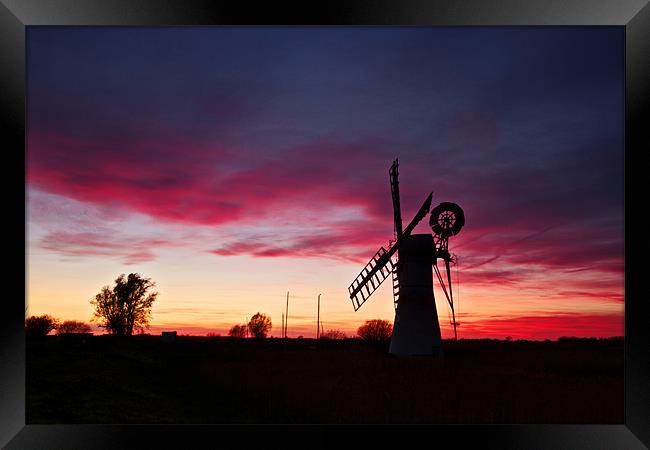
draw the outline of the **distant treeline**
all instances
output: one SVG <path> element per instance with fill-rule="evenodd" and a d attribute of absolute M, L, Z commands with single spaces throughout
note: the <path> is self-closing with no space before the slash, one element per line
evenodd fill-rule
<path fill-rule="evenodd" d="M 442 339 L 443 344 L 464 343 L 502 343 L 506 342 L 517 343 L 542 343 L 546 342 L 579 343 L 586 343 L 605 342 L 616 343 L 625 341 L 623 336 L 607 337 L 595 338 L 597 337 L 568 337 L 564 336 L 557 339 L 534 340 L 528 339 L 506 339 L 484 338 L 459 338 L 458 340 L 450 339 Z M 178 334 L 176 338 L 207 339 L 243 339 L 237 337 L 227 336 L 223 336 L 217 333 L 208 333 L 208 335 L 198 335 Z M 329 339 L 325 337 L 321 337 L 322 340 L 335 340 L 350 341 L 355 340 L 360 341 L 365 339 L 358 336 L 347 336 L 336 339 Z M 305 338 L 302 336 L 291 338 L 283 338 L 272 336 L 267 339 L 275 340 L 286 339 L 299 341 L 302 340 L 315 340 L 315 338 Z M 139 333 L 132 338 L 161 338 L 160 334 Z M 98 338 L 103 338 L 110 339 L 113 337 L 120 337 L 110 334 L 100 334 L 93 337 Z"/>
<path fill-rule="evenodd" d="M 505 339 L 485 338 L 460 338 L 455 342 L 483 342 L 487 343 L 492 342 L 620 342 L 624 341 L 624 336 L 604 337 L 573 337 L 563 336 L 556 339 L 544 339 L 540 340 L 530 339 L 514 339 L 507 337 Z M 443 339 L 444 343 L 454 342 L 454 339 Z"/>

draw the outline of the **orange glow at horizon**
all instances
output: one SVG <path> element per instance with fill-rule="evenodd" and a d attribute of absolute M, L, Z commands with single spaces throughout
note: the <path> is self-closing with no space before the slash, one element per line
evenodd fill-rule
<path fill-rule="evenodd" d="M 180 334 L 197 335 L 216 333 L 226 336 L 232 325 L 245 323 L 257 311 L 271 316 L 273 324 L 270 336 L 279 337 L 286 299 L 286 290 L 290 291 L 288 337 L 315 337 L 318 292 L 322 294 L 320 315 L 323 330 L 341 330 L 349 337 L 355 337 L 357 328 L 366 320 L 380 318 L 393 322 L 394 311 L 389 283 L 384 283 L 356 313 L 347 295 L 347 283 L 358 268 L 357 264 L 318 259 L 305 259 L 195 256 L 199 270 L 182 266 L 185 259 L 172 256 L 133 267 L 97 260 L 93 263 L 87 259 L 82 263 L 72 260 L 55 265 L 48 262 L 49 256 L 42 255 L 40 259 L 28 258 L 28 315 L 50 314 L 62 320 L 78 320 L 89 322 L 92 315 L 90 301 L 103 285 L 111 285 L 118 273 L 137 272 L 154 279 L 159 296 L 152 309 L 152 320 L 147 332 L 176 331 Z M 601 299 L 590 299 L 585 305 L 584 298 L 500 288 L 496 282 L 494 288 L 463 286 L 461 272 L 461 284 L 454 287 L 459 338 L 475 338 L 479 337 L 544 339 L 565 336 L 592 337 L 594 330 L 599 331 L 598 337 L 620 336 L 624 335 L 622 303 Z M 434 288 L 438 314 L 443 338 L 453 338 L 449 307 L 436 280 Z M 222 279 L 217 275 L 223 267 L 230 267 L 229 276 Z M 95 325 L 93 330 L 98 334 L 104 331 Z M 104 274 L 101 280 L 95 273 Z"/>

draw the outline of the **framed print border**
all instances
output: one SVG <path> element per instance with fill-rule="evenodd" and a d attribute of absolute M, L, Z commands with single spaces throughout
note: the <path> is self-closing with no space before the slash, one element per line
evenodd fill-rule
<path fill-rule="evenodd" d="M 616 26 L 625 27 L 626 43 L 625 213 L 625 422 L 619 425 L 435 425 L 409 427 L 410 439 L 431 438 L 432 433 L 457 447 L 487 446 L 493 448 L 635 449 L 650 446 L 650 344 L 647 331 L 648 303 L 641 295 L 642 245 L 639 181 L 643 167 L 639 159 L 647 147 L 649 128 L 641 119 L 647 115 L 650 96 L 650 8 L 647 0 L 554 0 L 542 2 L 531 0 L 507 0 L 496 2 L 480 0 L 367 0 L 329 1 L 292 3 L 268 2 L 181 0 L 0 0 L 0 62 L 2 82 L 1 90 L 5 176 L 6 233 L 11 236 L 4 244 L 10 251 L 5 276 L 13 290 L 1 300 L 0 351 L 0 445 L 9 449 L 51 448 L 114 448 L 171 447 L 192 448 L 191 442 L 245 438 L 249 430 L 264 434 L 267 444 L 287 432 L 287 427 L 271 425 L 230 426 L 214 425 L 25 425 L 25 369 L 24 310 L 26 298 L 25 231 L 25 27 L 66 25 L 77 26 L 276 25 L 447 26 Z M 338 445 L 339 431 L 349 432 L 346 426 L 311 425 L 295 427 L 303 432 L 320 434 L 320 444 Z M 404 432 L 392 426 L 364 426 L 355 429 L 380 443 L 389 435 Z"/>

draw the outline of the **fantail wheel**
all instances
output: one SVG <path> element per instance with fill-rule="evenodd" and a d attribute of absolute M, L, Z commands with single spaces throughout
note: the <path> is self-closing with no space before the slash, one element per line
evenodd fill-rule
<path fill-rule="evenodd" d="M 461 207 L 455 203 L 447 202 L 443 202 L 431 211 L 429 223 L 435 235 L 441 238 L 447 238 L 454 235 L 457 235 L 464 225 L 465 221 L 464 213 Z"/>

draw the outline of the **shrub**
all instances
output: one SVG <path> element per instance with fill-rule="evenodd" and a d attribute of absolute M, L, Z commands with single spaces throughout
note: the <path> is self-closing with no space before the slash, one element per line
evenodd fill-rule
<path fill-rule="evenodd" d="M 25 325 L 26 337 L 29 339 L 34 339 L 43 338 L 51 332 L 56 329 L 58 325 L 58 321 L 54 318 L 48 315 L 43 315 L 39 316 L 32 316 L 26 319 Z"/>
<path fill-rule="evenodd" d="M 241 338 L 246 337 L 247 331 L 247 326 L 245 325 L 234 325 L 229 331 L 229 336 L 234 337 Z"/>
<path fill-rule="evenodd" d="M 339 330 L 328 330 L 320 336 L 323 339 L 329 339 L 334 340 L 341 339 L 345 339 L 346 337 L 345 333 Z"/>
<path fill-rule="evenodd" d="M 392 325 L 389 321 L 381 319 L 367 320 L 363 325 L 358 328 L 357 333 L 358 336 L 365 340 L 372 341 L 383 341 L 389 339 L 392 334 Z"/>
<path fill-rule="evenodd" d="M 252 316 L 248 324 L 248 329 L 251 335 L 258 339 L 265 338 L 272 327 L 272 323 L 270 318 L 264 314 L 258 312 Z"/>
<path fill-rule="evenodd" d="M 73 320 L 68 320 L 70 321 L 65 321 L 57 327 L 57 334 L 82 333 L 89 333 L 92 331 L 90 326 L 82 322 Z"/>

